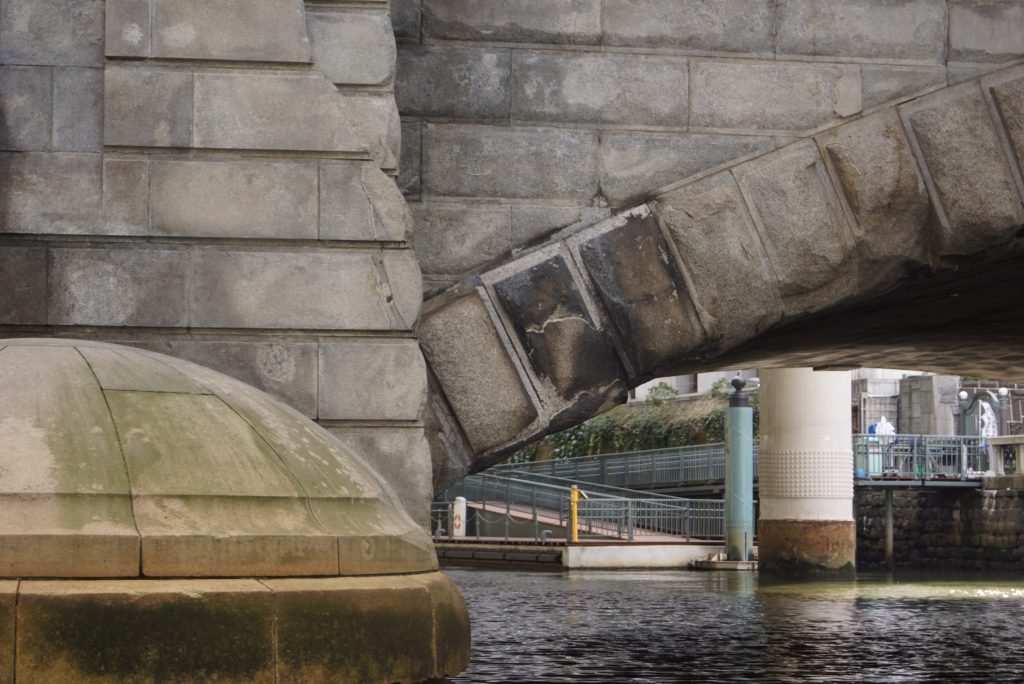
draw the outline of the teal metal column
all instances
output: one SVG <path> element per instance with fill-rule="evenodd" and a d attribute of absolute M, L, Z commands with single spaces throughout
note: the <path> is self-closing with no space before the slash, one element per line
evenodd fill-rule
<path fill-rule="evenodd" d="M 746 381 L 738 377 L 731 380 L 735 391 L 730 395 L 726 418 L 725 512 L 727 561 L 751 561 L 752 553 L 754 523 L 753 516 L 753 411 L 749 404 L 748 395 L 741 393 Z"/>

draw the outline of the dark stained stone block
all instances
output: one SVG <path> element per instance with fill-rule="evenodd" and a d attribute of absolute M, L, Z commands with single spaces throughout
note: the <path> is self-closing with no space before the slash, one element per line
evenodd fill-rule
<path fill-rule="evenodd" d="M 690 355 L 695 355 L 704 344 L 705 336 L 682 277 L 648 207 L 644 206 L 637 210 L 617 216 L 573 238 L 571 242 L 578 251 L 610 318 L 624 341 L 634 367 L 630 369 L 632 377 L 648 377 Z"/>
<path fill-rule="evenodd" d="M 494 287 L 499 300 L 511 319 L 515 332 L 538 376 L 550 382 L 561 399 L 572 400 L 582 393 L 599 390 L 608 385 L 618 383 L 616 396 L 624 390 L 624 385 L 617 382 L 624 374 L 611 339 L 593 320 L 585 305 L 582 295 L 565 259 L 561 254 L 553 254 L 549 258 L 497 282 Z"/>
<path fill-rule="evenodd" d="M 38 325 L 45 323 L 46 311 L 47 254 L 44 246 L 2 245 L 0 249 L 0 290 L 3 294 L 0 298 L 0 324 Z"/>

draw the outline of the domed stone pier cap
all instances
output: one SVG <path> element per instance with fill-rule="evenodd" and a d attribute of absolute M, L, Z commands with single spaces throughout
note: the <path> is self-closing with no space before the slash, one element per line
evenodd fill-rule
<path fill-rule="evenodd" d="M 468 662 L 469 633 L 465 606 L 456 588 L 439 572 L 431 541 L 372 468 L 305 416 L 246 384 L 199 366 L 155 353 L 104 343 L 54 339 L 0 339 L 0 672 L 11 662 L 18 681 L 290 681 L 413 682 L 458 673 Z"/>

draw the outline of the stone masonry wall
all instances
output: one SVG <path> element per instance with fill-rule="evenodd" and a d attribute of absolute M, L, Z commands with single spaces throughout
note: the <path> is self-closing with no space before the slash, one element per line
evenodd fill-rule
<path fill-rule="evenodd" d="M 1024 489 L 976 490 L 898 490 L 894 492 L 894 559 L 896 567 L 955 570 L 1021 570 L 1024 566 Z M 863 570 L 881 567 L 884 561 L 884 492 L 877 490 L 860 488 L 855 495 L 855 513 L 858 531 L 857 546 L 857 566 Z"/>
<path fill-rule="evenodd" d="M 426 368 L 411 331 L 421 306 L 422 279 L 408 239 L 413 221 L 395 184 L 400 131 L 393 91 L 396 50 L 386 0 L 332 0 L 308 4 L 295 0 L 0 0 L 0 337 L 54 335 L 95 338 L 149 348 L 207 365 L 260 387 L 321 422 L 388 478 L 417 519 L 425 522 L 432 491 L 430 462 L 420 418 L 426 395 Z"/>
<path fill-rule="evenodd" d="M 437 289 L 563 226 L 599 221 L 609 209 L 625 207 L 746 157 L 754 156 L 843 118 L 872 110 L 889 101 L 934 90 L 989 70 L 1024 53 L 1024 2 L 1016 0 L 392 0 L 392 16 L 398 41 L 397 99 L 402 118 L 401 188 L 412 204 L 416 222 L 414 241 L 428 291 Z"/>

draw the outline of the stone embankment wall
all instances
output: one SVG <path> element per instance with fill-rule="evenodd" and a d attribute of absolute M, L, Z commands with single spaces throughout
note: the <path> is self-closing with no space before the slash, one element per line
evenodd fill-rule
<path fill-rule="evenodd" d="M 386 0 L 338 0 L 307 5 L 294 0 L 2 0 L 0 12 L 0 337 L 58 335 L 125 343 L 167 353 L 215 368 L 272 393 L 332 430 L 388 478 L 416 517 L 424 522 L 432 492 L 430 462 L 420 418 L 426 395 L 426 370 L 411 330 L 421 306 L 422 278 L 410 245 L 411 215 L 393 181 L 399 154 L 399 121 L 393 93 L 396 48 Z"/>
<path fill-rule="evenodd" d="M 890 101 L 952 85 L 1024 54 L 1024 3 L 1016 0 L 480 0 L 392 0 L 392 15 L 398 40 L 397 100 L 402 116 L 401 184 L 416 217 L 415 245 L 428 290 L 433 291 L 563 226 L 595 222 L 611 209 L 626 207 L 738 160 L 755 156 L 838 120 L 872 110 Z"/>
<path fill-rule="evenodd" d="M 896 567 L 953 570 L 1021 570 L 1024 566 L 1024 488 L 974 490 L 899 490 L 894 493 L 893 507 L 894 527 L 894 558 Z M 855 514 L 857 525 L 857 565 L 860 570 L 869 570 L 884 567 L 884 492 L 872 489 L 858 489 L 855 499 Z"/>

